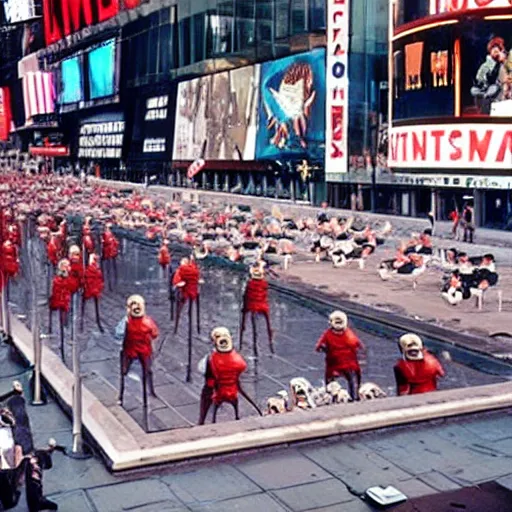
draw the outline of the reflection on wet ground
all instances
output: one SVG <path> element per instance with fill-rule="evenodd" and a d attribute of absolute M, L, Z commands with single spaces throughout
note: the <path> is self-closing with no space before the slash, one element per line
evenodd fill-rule
<path fill-rule="evenodd" d="M 197 423 L 203 378 L 196 365 L 211 349 L 209 334 L 213 327 L 222 325 L 230 329 L 238 346 L 241 301 L 246 274 L 221 265 L 202 264 L 202 276 L 205 282 L 201 290 L 201 335 L 193 329 L 193 382 L 185 383 L 186 370 L 188 321 L 186 313 L 181 317 L 178 333 L 173 335 L 168 296 L 167 280 L 157 263 L 157 247 L 124 238 L 122 244 L 123 252 L 118 262 L 119 278 L 114 291 L 109 291 L 107 285 L 101 303 L 101 314 L 105 333 L 100 333 L 96 325 L 92 303 L 86 307 L 86 327 L 83 333 L 76 333 L 81 349 L 82 372 L 85 385 L 107 406 L 114 406 L 119 382 L 119 358 L 120 342 L 114 339 L 114 329 L 125 313 L 125 301 L 130 294 L 138 293 L 146 297 L 147 313 L 155 319 L 160 329 L 161 337 L 157 340 L 154 364 L 154 378 L 158 399 L 151 398 L 149 424 L 152 431 L 190 426 Z M 259 321 L 259 359 L 252 357 L 252 337 L 251 326 L 246 333 L 242 353 L 250 366 L 243 378 L 244 389 L 263 407 L 268 397 L 287 387 L 291 378 L 300 376 L 308 378 L 315 386 L 321 386 L 324 369 L 323 356 L 314 352 L 315 342 L 327 326 L 328 309 L 306 300 L 298 300 L 271 290 L 271 316 L 275 337 L 276 355 L 272 356 L 269 351 L 264 320 Z M 390 395 L 395 395 L 393 366 L 399 355 L 396 340 L 400 332 L 360 319 L 351 319 L 352 324 L 367 348 L 367 359 L 362 362 L 363 380 L 377 383 Z M 505 377 L 497 375 L 493 363 L 479 357 L 455 350 L 452 354 L 455 360 L 465 363 L 445 363 L 448 375 L 440 384 L 441 389 L 473 386 L 501 382 Z M 142 425 L 140 366 L 135 362 L 126 381 L 124 408 Z M 13 313 L 26 315 L 26 323 L 30 322 L 31 296 L 26 273 L 11 285 L 10 296 Z M 43 299 L 47 294 L 47 279 L 43 265 L 35 265 L 37 295 Z M 54 315 L 54 335 L 44 341 L 55 351 L 60 350 L 56 315 Z M 40 306 L 41 332 L 48 333 L 47 307 Z M 232 420 L 232 410 L 229 406 L 219 410 L 218 421 Z M 255 414 L 251 406 L 242 400 L 241 417 Z M 426 343 L 435 353 L 447 349 L 441 343 Z M 71 368 L 71 345 L 66 344 L 66 362 Z M 180 254 L 174 254 L 174 266 L 179 260 Z M 28 261 L 24 250 L 24 269 Z M 66 340 L 70 339 L 69 327 L 66 331 Z M 45 249 L 38 243 L 36 252 Z"/>

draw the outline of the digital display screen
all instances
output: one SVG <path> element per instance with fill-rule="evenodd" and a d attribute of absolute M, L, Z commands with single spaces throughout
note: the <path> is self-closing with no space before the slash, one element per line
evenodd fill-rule
<path fill-rule="evenodd" d="M 116 41 L 113 39 L 106 42 L 99 47 L 89 52 L 88 57 L 88 73 L 90 92 L 90 99 L 96 99 L 111 96 L 116 94 Z"/>
<path fill-rule="evenodd" d="M 461 35 L 461 115 L 466 116 L 512 117 L 512 20 L 486 21 L 467 25 Z"/>
<path fill-rule="evenodd" d="M 256 159 L 270 159 L 286 156 L 295 156 L 302 158 L 323 159 L 325 155 L 325 104 L 326 76 L 325 49 L 316 49 L 311 52 L 292 56 L 262 64 L 261 71 L 259 118 L 256 147 Z"/>
<path fill-rule="evenodd" d="M 61 66 L 61 85 L 60 104 L 70 104 L 79 102 L 83 100 L 82 61 L 79 55 L 62 61 Z"/>
<path fill-rule="evenodd" d="M 393 46 L 393 120 L 405 120 L 450 117 L 459 115 L 463 117 L 512 117 L 512 51 L 511 20 L 485 20 L 481 19 L 430 29 L 398 39 Z"/>
<path fill-rule="evenodd" d="M 177 160 L 195 160 L 201 158 L 208 160 L 253 160 L 255 152 L 255 140 L 258 98 L 259 76 L 259 66 L 248 66 L 231 71 L 211 75 L 180 83 L 178 87 L 173 158 Z"/>

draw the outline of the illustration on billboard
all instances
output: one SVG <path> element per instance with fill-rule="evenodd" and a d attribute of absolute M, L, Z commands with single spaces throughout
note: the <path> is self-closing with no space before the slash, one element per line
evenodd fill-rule
<path fill-rule="evenodd" d="M 256 158 L 261 159 L 289 156 L 307 156 L 313 159 L 322 159 L 325 151 L 325 49 L 318 49 L 311 52 L 292 56 L 262 64 L 261 75 L 261 100 L 259 110 L 259 122 L 256 146 Z"/>
<path fill-rule="evenodd" d="M 509 36 L 510 26 L 506 27 L 501 23 L 494 23 L 490 25 L 484 22 L 473 29 L 471 34 L 464 34 L 462 47 L 464 52 L 462 68 L 464 77 L 462 82 L 463 92 L 463 108 L 462 113 L 466 115 L 487 115 L 499 117 L 512 117 L 512 40 Z"/>
<path fill-rule="evenodd" d="M 180 83 L 178 88 L 173 156 L 174 160 L 194 160 L 201 158 L 208 160 L 253 160 L 255 151 L 254 145 L 258 99 L 259 66 L 248 66 L 231 71 L 215 74 Z"/>

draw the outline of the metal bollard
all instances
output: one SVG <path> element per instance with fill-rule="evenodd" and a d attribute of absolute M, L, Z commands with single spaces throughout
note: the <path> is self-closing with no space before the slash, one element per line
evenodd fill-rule
<path fill-rule="evenodd" d="M 72 410 L 73 418 L 73 444 L 72 449 L 73 453 L 83 453 L 82 422 L 82 393 L 80 369 L 80 350 L 76 335 L 77 330 L 76 328 L 79 293 L 74 293 L 72 300 L 72 316 L 71 320 L 72 324 L 72 360 L 74 381 L 73 390 Z"/>
<path fill-rule="evenodd" d="M 0 278 L 4 280 L 1 295 L 2 324 L 2 328 L 7 336 L 11 336 L 11 329 L 9 312 L 8 301 L 8 292 L 9 282 L 8 278 L 5 278 L 5 274 L 0 272 Z"/>

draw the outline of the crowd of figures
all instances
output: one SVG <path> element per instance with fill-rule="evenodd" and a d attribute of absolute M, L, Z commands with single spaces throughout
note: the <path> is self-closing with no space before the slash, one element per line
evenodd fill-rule
<path fill-rule="evenodd" d="M 253 354 L 258 357 L 258 335 L 256 318 L 261 315 L 265 321 L 267 338 L 271 354 L 280 351 L 275 345 L 269 304 L 267 274 L 276 275 L 272 266 L 279 261 L 286 265 L 296 253 L 304 257 L 313 252 L 316 262 L 326 257 L 339 269 L 354 260 L 362 270 L 367 260 L 386 242 L 393 229 L 389 223 L 374 227 L 351 218 L 330 217 L 325 207 L 317 217 L 287 218 L 276 208 L 270 211 L 218 204 L 203 205 L 173 201 L 144 192 L 123 191 L 97 184 L 87 184 L 75 178 L 50 175 L 29 176 L 4 171 L 0 176 L 0 205 L 1 291 L 8 296 L 10 282 L 26 271 L 20 264 L 20 247 L 31 236 L 37 236 L 44 243 L 50 281 L 48 303 L 49 329 L 53 329 L 53 317 L 57 312 L 61 352 L 64 360 L 64 335 L 72 303 L 81 304 L 80 327 L 84 330 L 84 311 L 89 301 L 94 303 L 97 328 L 103 333 L 101 299 L 106 283 L 111 290 L 116 286 L 119 249 L 117 230 L 136 231 L 159 246 L 156 260 L 169 284 L 170 313 L 176 333 L 182 314 L 188 314 L 188 355 L 186 380 L 190 382 L 192 367 L 192 329 L 200 331 L 201 259 L 213 257 L 247 265 L 250 277 L 243 291 L 239 346 L 243 346 L 247 319 L 251 321 Z M 362 381 L 359 358 L 364 345 L 350 326 L 346 313 L 335 311 L 330 315 L 328 327 L 316 344 L 316 350 L 325 354 L 324 386 L 316 389 L 303 377 L 292 378 L 289 388 L 268 399 L 264 409 L 270 414 L 387 396 L 377 384 Z M 215 422 L 218 408 L 224 403 L 232 404 L 237 420 L 239 393 L 262 415 L 260 407 L 244 390 L 239 379 L 247 369 L 247 363 L 237 351 L 231 332 L 220 325 L 210 333 L 212 350 L 200 363 L 199 368 L 204 377 L 198 423 L 204 423 L 211 408 Z M 144 296 L 133 294 L 126 300 L 126 315 L 117 326 L 115 335 L 121 340 L 119 404 L 123 405 L 124 379 L 134 361 L 139 361 L 142 369 L 143 406 L 147 410 L 149 395 L 155 396 L 152 361 L 160 328 L 147 312 Z M 419 336 L 409 333 L 399 338 L 400 358 L 394 368 L 398 395 L 434 391 L 444 371 L 438 360 L 426 350 Z M 452 273 L 443 288 L 443 295 L 451 304 L 474 288 L 484 290 L 498 281 L 492 254 L 473 260 L 451 249 L 442 265 Z M 382 261 L 377 270 L 383 279 L 423 271 L 434 255 L 430 229 L 399 245 L 395 258 Z M 173 266 L 172 242 L 188 248 L 188 255 Z"/>

